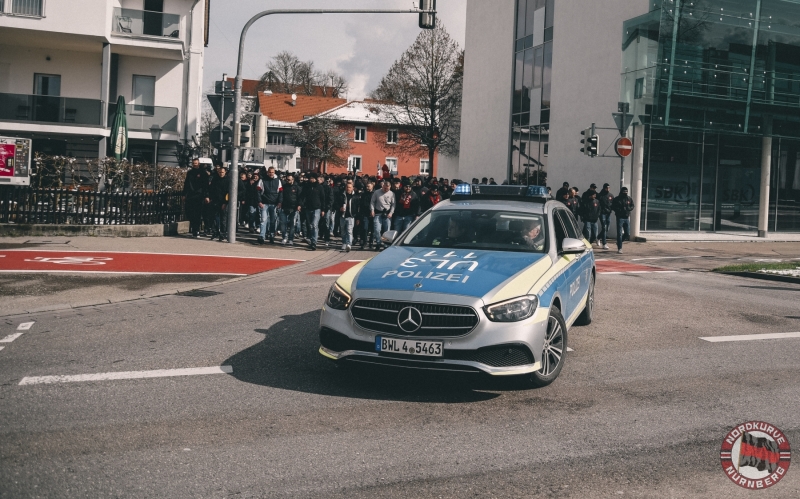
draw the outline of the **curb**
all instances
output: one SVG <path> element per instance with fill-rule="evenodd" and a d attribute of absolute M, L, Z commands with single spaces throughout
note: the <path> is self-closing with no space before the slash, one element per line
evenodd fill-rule
<path fill-rule="evenodd" d="M 778 275 L 754 272 L 717 272 L 720 274 L 756 279 L 778 282 L 784 282 L 796 284 L 800 284 L 800 278 L 788 276 Z"/>
<path fill-rule="evenodd" d="M 188 233 L 189 225 L 187 221 L 164 224 L 142 225 L 104 225 L 38 224 L 0 224 L 0 237 L 73 236 L 118 237 L 162 237 Z"/>

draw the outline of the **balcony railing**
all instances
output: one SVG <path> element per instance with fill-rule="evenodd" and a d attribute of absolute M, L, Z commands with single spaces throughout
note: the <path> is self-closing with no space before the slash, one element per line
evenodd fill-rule
<path fill-rule="evenodd" d="M 112 31 L 119 33 L 137 35 L 145 35 L 176 38 L 180 38 L 180 16 L 158 12 L 131 9 L 115 8 L 113 22 Z"/>
<path fill-rule="evenodd" d="M 102 104 L 101 100 L 50 96 L 0 93 L 0 120 L 7 121 L 52 123 L 71 125 L 87 125 L 102 126 Z"/>
<path fill-rule="evenodd" d="M 178 109 L 170 107 L 146 106 L 135 104 L 128 104 L 126 107 L 126 117 L 129 130 L 145 131 L 149 131 L 153 124 L 157 124 L 166 132 L 178 132 Z M 108 126 L 112 127 L 114 116 L 116 112 L 116 105 L 111 105 L 108 111 Z"/>

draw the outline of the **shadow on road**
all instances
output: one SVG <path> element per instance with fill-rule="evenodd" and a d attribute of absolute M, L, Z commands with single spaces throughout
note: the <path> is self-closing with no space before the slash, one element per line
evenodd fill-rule
<path fill-rule="evenodd" d="M 417 374 L 402 370 L 369 369 L 347 370 L 340 368 L 318 354 L 319 310 L 299 315 L 289 315 L 268 329 L 257 329 L 256 332 L 264 335 L 263 341 L 228 358 L 223 364 L 233 366 L 232 376 L 244 382 L 288 390 L 331 396 L 354 398 L 433 403 L 466 403 L 491 400 L 499 394 L 479 390 L 479 386 L 487 384 L 472 377 L 466 379 L 438 373 Z"/>

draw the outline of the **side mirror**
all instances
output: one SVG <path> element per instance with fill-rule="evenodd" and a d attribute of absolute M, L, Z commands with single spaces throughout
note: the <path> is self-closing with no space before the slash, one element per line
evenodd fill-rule
<path fill-rule="evenodd" d="M 580 240 L 572 238 L 565 238 L 562 243 L 562 247 L 561 254 L 580 254 L 586 252 L 587 248 L 584 242 Z"/>
<path fill-rule="evenodd" d="M 387 245 L 393 244 L 394 240 L 399 236 L 398 232 L 394 230 L 392 230 L 385 232 L 382 236 L 382 242 Z"/>

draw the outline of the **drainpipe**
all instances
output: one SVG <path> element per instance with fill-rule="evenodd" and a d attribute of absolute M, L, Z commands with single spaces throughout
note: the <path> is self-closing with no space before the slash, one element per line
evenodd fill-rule
<path fill-rule="evenodd" d="M 667 100 L 665 114 L 664 126 L 669 126 L 670 122 L 671 107 L 673 90 L 676 51 L 676 47 L 678 39 L 679 26 L 681 15 L 681 0 L 676 0 L 673 16 L 673 29 L 671 53 L 669 63 L 670 67 L 669 72 L 667 94 Z"/>
<path fill-rule="evenodd" d="M 751 107 L 754 81 L 755 79 L 755 72 L 756 54 L 758 42 L 758 38 L 760 29 L 760 21 L 762 4 L 762 0 L 757 0 L 755 24 L 755 28 L 753 33 L 753 37 L 750 66 L 748 77 L 748 89 L 746 107 L 746 112 L 743 132 L 748 133 L 751 111 Z"/>
<path fill-rule="evenodd" d="M 188 33 L 187 38 L 187 53 L 184 60 L 184 81 L 183 104 L 182 110 L 183 114 L 183 139 L 187 142 L 189 138 L 188 131 L 189 112 L 188 114 L 189 98 L 189 88 L 191 77 L 191 67 L 193 40 L 193 28 L 194 12 L 196 7 L 201 0 L 194 0 L 193 4 L 189 12 L 187 28 Z"/>

